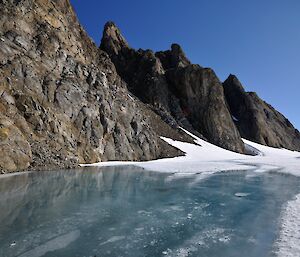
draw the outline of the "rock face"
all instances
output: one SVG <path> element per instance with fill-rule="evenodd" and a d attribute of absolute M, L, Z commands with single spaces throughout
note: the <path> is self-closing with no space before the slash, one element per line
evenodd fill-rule
<path fill-rule="evenodd" d="M 82 163 L 87 163 L 110 160 L 149 160 L 164 156 L 162 149 L 167 149 L 165 145 L 161 147 L 161 141 L 156 133 L 152 128 L 149 120 L 144 113 L 144 105 L 129 93 L 125 83 L 116 72 L 115 67 L 106 53 L 98 49 L 88 37 L 79 24 L 75 14 L 68 0 L 24 0 L 20 1 L 6 0 L 0 0 L 0 170 L 16 171 L 28 168 L 70 167 Z M 119 46 L 110 46 L 116 52 L 120 51 Z M 118 42 L 122 41 L 121 37 Z"/>
<path fill-rule="evenodd" d="M 166 136 L 178 140 L 193 142 L 191 138 L 177 128 L 181 126 L 213 143 L 230 150 L 243 153 L 244 147 L 240 135 L 257 142 L 273 146 L 300 150 L 300 133 L 280 114 L 253 93 L 246 93 L 235 77 L 231 77 L 222 85 L 213 70 L 191 64 L 179 45 L 173 44 L 170 50 L 155 53 L 150 50 L 135 50 L 131 48 L 114 23 L 110 22 L 105 25 L 100 49 L 92 42 L 80 25 L 68 0 L 0 0 L 0 171 L 17 171 L 25 169 L 45 169 L 76 166 L 80 163 L 87 163 L 111 160 L 147 160 L 184 154 L 163 142 L 158 136 Z M 237 118 L 238 122 L 234 124 L 231 114 Z"/>
<path fill-rule="evenodd" d="M 247 93 L 235 76 L 231 76 L 222 84 L 212 69 L 202 67 L 198 65 L 192 65 L 179 45 L 173 44 L 170 50 L 155 53 L 150 50 L 136 50 L 131 48 L 115 24 L 110 22 L 105 25 L 100 48 L 108 53 L 121 77 L 127 82 L 129 90 L 140 99 L 147 104 L 171 126 L 182 126 L 189 130 L 200 134 L 209 141 L 224 148 L 241 153 L 245 153 L 245 148 L 240 136 L 265 145 L 276 147 L 282 147 L 294 150 L 300 150 L 300 134 L 285 117 L 268 104 L 263 101 L 254 93 Z"/>
<path fill-rule="evenodd" d="M 169 95 L 168 86 L 164 76 L 164 70 L 160 61 L 151 50 L 141 50 L 136 51 L 130 47 L 114 23 L 108 22 L 105 26 L 100 49 L 108 53 L 116 68 L 121 77 L 126 81 L 130 90 L 144 102 L 152 104 L 156 108 L 168 108 L 168 101 Z"/>
<path fill-rule="evenodd" d="M 164 68 L 166 70 L 173 68 L 180 68 L 185 67 L 191 64 L 191 63 L 186 56 L 182 49 L 180 45 L 176 44 L 172 44 L 171 46 L 171 50 L 157 52 L 156 55 L 160 60 L 161 61 Z"/>
<path fill-rule="evenodd" d="M 171 88 L 176 96 L 180 99 L 180 105 L 185 112 L 187 118 L 195 129 L 205 136 L 212 143 L 227 149 L 244 153 L 244 145 L 241 139 L 238 131 L 233 121 L 226 105 L 222 84 L 212 70 L 207 68 L 202 68 L 197 65 L 189 65 L 183 68 L 181 68 L 168 70 L 166 74 Z"/>
<path fill-rule="evenodd" d="M 230 75 L 227 80 L 223 83 L 226 99 L 231 112 L 235 119 L 235 123 L 239 130 L 242 137 L 261 144 L 281 148 L 286 148 L 292 150 L 300 150 L 300 134 L 298 130 L 294 128 L 292 124 L 282 114 L 277 111 L 270 105 L 259 98 L 255 92 L 246 92 L 236 76 Z"/>
<path fill-rule="evenodd" d="M 179 45 L 175 44 L 171 45 L 171 50 L 155 53 L 149 50 L 135 50 L 130 47 L 114 23 L 110 22 L 105 25 L 102 41 L 100 48 L 108 53 L 115 65 L 120 76 L 126 81 L 129 86 L 129 90 L 144 102 L 151 105 L 158 114 L 162 116 L 165 121 L 172 125 L 180 125 L 190 130 L 194 130 L 200 133 L 211 142 L 227 149 L 239 152 L 244 152 L 244 146 L 241 140 L 239 133 L 234 124 L 226 105 L 222 85 L 214 72 L 210 69 L 205 69 L 197 65 L 192 65 Z"/>

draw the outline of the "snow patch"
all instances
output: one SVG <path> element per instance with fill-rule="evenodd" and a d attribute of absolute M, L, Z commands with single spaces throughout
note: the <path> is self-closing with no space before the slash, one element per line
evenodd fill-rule
<path fill-rule="evenodd" d="M 232 115 L 232 117 L 233 121 L 238 122 L 239 121 L 236 117 Z"/>
<path fill-rule="evenodd" d="M 236 192 L 238 193 L 235 193 L 236 198 L 237 197 L 241 197 L 239 198 L 244 197 L 251 195 L 250 194 L 250 193 Z"/>
<path fill-rule="evenodd" d="M 287 205 L 281 217 L 281 226 L 280 235 L 275 245 L 276 248 L 275 253 L 278 257 L 291 257 L 300 256 L 300 214 L 299 216 L 300 210 L 300 193 L 295 199 L 287 203 Z"/>
<path fill-rule="evenodd" d="M 39 257 L 44 255 L 49 252 L 65 248 L 66 247 L 71 243 L 79 238 L 80 234 L 80 230 L 75 230 L 63 235 L 62 235 L 50 240 L 43 244 L 34 248 L 31 250 L 19 255 L 19 257 Z"/>
<path fill-rule="evenodd" d="M 122 240 L 126 238 L 125 236 L 114 236 L 110 238 L 106 241 L 100 244 L 101 246 L 107 244 L 116 242 Z"/>
<path fill-rule="evenodd" d="M 133 165 L 141 167 L 145 169 L 159 172 L 163 172 L 175 174 L 174 177 L 178 176 L 201 175 L 204 179 L 215 173 L 222 171 L 253 170 L 257 172 L 277 171 L 283 173 L 289 173 L 300 177 L 300 152 L 292 151 L 285 149 L 280 149 L 266 146 L 243 139 L 246 149 L 253 155 L 246 155 L 233 152 L 214 145 L 194 135 L 188 131 L 182 128 L 185 133 L 191 136 L 196 144 L 178 141 L 164 137 L 160 137 L 169 144 L 185 152 L 185 156 L 155 160 L 154 161 L 140 162 L 126 162 L 122 161 L 118 162 L 105 162 L 90 164 L 85 164 L 80 166 L 97 166 L 101 167 L 108 166 Z"/>

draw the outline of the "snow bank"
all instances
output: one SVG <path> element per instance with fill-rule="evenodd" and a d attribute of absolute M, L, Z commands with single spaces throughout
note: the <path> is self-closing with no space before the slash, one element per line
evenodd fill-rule
<path fill-rule="evenodd" d="M 300 256 L 300 243 L 299 245 L 300 237 L 300 195 L 297 195 L 295 200 L 289 201 L 286 208 L 282 215 L 281 220 L 281 226 L 280 235 L 275 245 L 276 248 L 275 253 L 278 257 L 291 257 Z"/>
<path fill-rule="evenodd" d="M 296 176 L 300 176 L 300 153 L 298 152 L 285 149 L 280 149 L 266 146 L 255 143 L 248 140 L 243 139 L 244 143 L 256 149 L 262 153 L 262 155 L 253 156 L 248 160 L 253 164 L 261 165 L 265 167 L 265 171 L 275 170 L 282 173 L 288 173 Z M 241 162 L 245 162 L 247 160 L 242 159 Z"/>
<path fill-rule="evenodd" d="M 186 155 L 182 157 L 168 158 L 145 162 L 104 162 L 86 165 L 81 166 L 105 166 L 128 165 L 135 165 L 149 170 L 163 172 L 182 174 L 182 175 L 187 174 L 213 173 L 221 171 L 243 170 L 247 170 L 251 169 L 257 172 L 274 171 L 289 173 L 300 176 L 300 153 L 284 149 L 279 149 L 265 146 L 243 139 L 243 140 L 248 151 L 256 154 L 256 156 L 245 155 L 236 153 L 211 144 L 203 140 L 187 131 L 183 129 L 182 130 L 193 138 L 196 144 L 187 143 L 170 139 L 171 138 L 161 137 L 164 141 L 186 153 Z"/>

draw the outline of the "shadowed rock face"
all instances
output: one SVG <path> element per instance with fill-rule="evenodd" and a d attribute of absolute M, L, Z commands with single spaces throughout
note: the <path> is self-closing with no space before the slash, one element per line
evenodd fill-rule
<path fill-rule="evenodd" d="M 3 0 L 0 3 L 0 170 L 14 171 L 29 168 L 69 167 L 82 163 L 87 163 L 110 160 L 148 160 L 157 158 L 162 156 L 161 142 L 144 113 L 144 105 L 129 94 L 126 85 L 116 72 L 115 67 L 107 54 L 96 47 L 79 24 L 69 1 L 65 0 L 56 1 L 52 0 L 25 0 L 21 1 Z M 118 53 L 127 44 L 121 36 L 117 41 L 123 45 L 109 45 L 113 52 Z M 114 37 L 118 36 L 117 31 L 111 30 L 109 36 Z"/>
<path fill-rule="evenodd" d="M 171 89 L 180 100 L 181 106 L 185 111 L 187 118 L 196 130 L 202 134 L 211 142 L 224 148 L 239 152 L 244 152 L 244 145 L 241 139 L 238 131 L 233 122 L 229 111 L 226 105 L 222 84 L 215 74 L 213 70 L 206 68 L 202 68 L 197 65 L 189 65 L 183 68 L 171 69 L 166 72 Z"/>
<path fill-rule="evenodd" d="M 285 148 L 293 150 L 300 150 L 300 134 L 284 116 L 273 108 L 273 107 L 259 98 L 256 93 L 250 92 L 246 92 L 236 76 L 230 75 L 223 85 L 226 98 L 230 110 L 236 121 L 235 122 L 239 130 L 242 137 L 261 144 L 274 147 Z"/>
<path fill-rule="evenodd" d="M 114 23 L 109 22 L 105 26 L 100 48 L 108 53 L 111 59 L 114 63 L 118 72 L 127 83 L 130 91 L 138 97 L 144 102 L 151 105 L 158 114 L 162 116 L 165 121 L 174 126 L 180 125 L 190 130 L 200 133 L 211 142 L 227 149 L 239 152 L 244 152 L 244 146 L 237 130 L 232 120 L 226 105 L 221 83 L 212 70 L 203 68 L 197 65 L 191 65 L 180 46 L 176 44 L 171 45 L 171 50 L 163 52 L 158 52 L 155 54 L 149 50 L 135 50 L 130 47 Z"/>
<path fill-rule="evenodd" d="M 191 64 L 189 60 L 187 58 L 180 45 L 176 44 L 172 44 L 171 46 L 171 50 L 157 52 L 156 55 L 160 60 L 161 61 L 164 68 L 166 70 L 173 68 L 181 68 Z"/>
<path fill-rule="evenodd" d="M 159 58 L 156 57 L 154 52 L 150 50 L 144 50 L 140 49 L 137 51 L 131 48 L 126 41 L 119 30 L 114 23 L 108 22 L 104 28 L 100 49 L 101 49 L 108 53 L 111 59 L 115 65 L 118 73 L 126 82 L 130 91 L 145 103 L 150 105 L 152 109 L 162 117 L 165 122 L 174 127 L 178 125 L 176 120 L 181 120 L 180 124 L 185 124 L 191 128 L 191 126 L 183 114 L 178 101 L 169 89 L 165 76 L 165 71 Z M 173 112 L 173 116 L 169 113 Z"/>
<path fill-rule="evenodd" d="M 132 92 L 146 103 L 150 103 L 159 108 L 160 106 L 167 107 L 168 105 L 168 86 L 163 75 L 164 74 L 164 70 L 160 61 L 151 50 L 141 50 L 136 51 L 129 46 L 119 30 L 114 23 L 108 22 L 105 26 L 100 48 L 108 53 L 111 59 L 114 63 L 118 72 L 127 83 L 130 90 Z"/>

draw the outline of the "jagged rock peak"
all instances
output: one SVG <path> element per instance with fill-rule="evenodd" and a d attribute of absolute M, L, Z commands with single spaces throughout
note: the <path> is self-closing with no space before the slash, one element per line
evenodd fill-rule
<path fill-rule="evenodd" d="M 175 95 L 179 100 L 182 108 L 187 118 L 195 129 L 199 132 L 212 143 L 227 149 L 238 152 L 244 153 L 244 146 L 238 131 L 233 122 L 227 107 L 221 82 L 220 81 L 213 70 L 208 68 L 202 68 L 198 65 L 193 64 L 182 68 L 176 68 L 170 69 L 166 72 L 167 80 Z"/>
<path fill-rule="evenodd" d="M 231 74 L 230 74 L 227 79 L 223 82 L 224 87 L 231 87 L 231 89 L 240 90 L 238 91 L 245 92 L 245 90 L 238 78 L 235 75 Z"/>
<path fill-rule="evenodd" d="M 129 48 L 129 46 L 125 38 L 123 37 L 121 32 L 114 22 L 110 21 L 105 24 L 102 38 L 100 48 L 105 51 L 110 55 L 113 54 L 118 55 L 121 50 L 125 48 Z"/>
<path fill-rule="evenodd" d="M 224 81 L 234 82 L 237 81 L 240 83 L 236 75 L 232 74 L 229 74 L 228 78 Z"/>
<path fill-rule="evenodd" d="M 184 67 L 190 64 L 192 64 L 191 63 L 186 56 L 184 52 L 179 44 L 172 44 L 171 47 L 171 52 L 174 63 L 178 63 L 177 64 L 178 67 L 182 66 Z"/>
<path fill-rule="evenodd" d="M 173 43 L 170 50 L 158 52 L 154 55 L 152 51 L 141 49 L 137 51 L 131 48 L 125 48 L 108 33 L 104 32 L 101 49 L 106 51 L 109 55 L 121 77 L 126 81 L 129 89 L 132 93 L 145 103 L 149 104 L 168 124 L 175 127 L 178 125 L 194 130 L 206 137 L 209 141 L 227 149 L 243 153 L 244 149 L 243 143 L 227 108 L 221 83 L 215 74 L 212 69 L 205 69 L 199 66 L 191 63 L 186 56 L 180 45 Z M 107 24 L 104 30 L 109 32 L 111 28 L 119 33 L 114 24 Z M 116 41 L 121 46 L 116 49 L 114 45 Z"/>
<path fill-rule="evenodd" d="M 130 96 L 124 82 L 117 73 L 115 67 L 108 56 L 95 46 L 82 28 L 68 0 L 0 0 L 0 141 L 0 171 L 14 171 L 26 169 L 50 169 L 76 166 L 80 163 L 90 163 L 111 160 L 143 160 L 159 158 L 164 151 L 169 158 L 170 152 L 166 153 L 170 147 L 166 145 L 161 140 L 153 129 L 152 122 L 156 124 L 162 123 L 161 119 L 144 106 L 141 102 Z M 108 23 L 105 28 L 104 34 L 109 41 L 103 42 L 113 44 L 115 50 L 128 45 L 114 24 Z M 167 126 L 165 136 L 169 135 Z M 178 155 L 176 149 L 174 156 Z"/>
<path fill-rule="evenodd" d="M 300 150 L 300 137 L 298 132 L 287 119 L 270 105 L 261 99 L 259 97 L 255 92 L 246 92 L 237 77 L 231 74 L 223 84 L 226 100 L 232 115 L 235 119 L 236 126 L 237 126 L 242 137 L 261 144 L 273 147 L 286 148 L 292 150 Z"/>
<path fill-rule="evenodd" d="M 171 46 L 171 50 L 157 52 L 156 55 L 161 61 L 163 65 L 164 69 L 169 70 L 167 69 L 176 68 L 181 68 L 191 64 L 191 63 L 187 57 L 179 44 L 173 43 Z"/>

